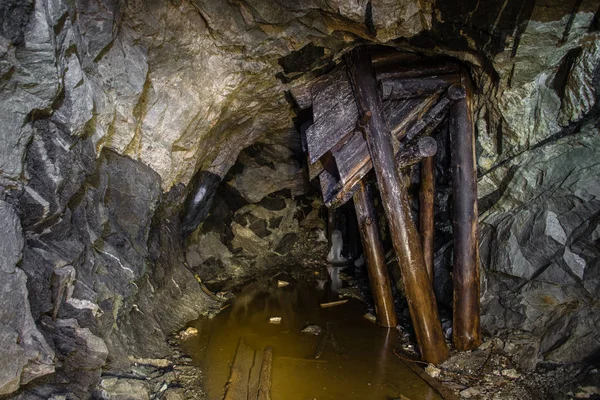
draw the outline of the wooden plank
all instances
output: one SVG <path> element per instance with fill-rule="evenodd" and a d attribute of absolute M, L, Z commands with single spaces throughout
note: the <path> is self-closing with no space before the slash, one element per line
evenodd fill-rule
<path fill-rule="evenodd" d="M 405 106 L 398 110 L 396 114 L 388 118 L 388 122 L 393 136 L 398 138 L 399 140 L 403 138 L 408 130 L 413 126 L 418 123 L 421 118 L 436 105 L 441 96 L 439 93 L 434 93 L 425 98 L 404 100 Z"/>
<path fill-rule="evenodd" d="M 422 60 L 403 65 L 388 64 L 375 69 L 375 74 L 378 81 L 390 79 L 400 79 L 424 77 L 454 74 L 459 74 L 459 66 L 455 62 L 439 60 Z"/>
<path fill-rule="evenodd" d="M 341 104 L 337 104 L 324 114 L 309 127 L 306 132 L 306 137 L 310 163 L 314 163 L 339 142 L 345 135 L 354 130 L 357 120 L 357 113 L 356 108 L 352 109 Z"/>
<path fill-rule="evenodd" d="M 396 327 L 397 321 L 393 297 L 385 260 L 385 254 L 379 232 L 378 221 L 372 194 L 362 181 L 358 183 L 359 189 L 353 198 L 361 237 L 366 260 L 370 284 L 372 291 L 377 319 L 378 324 L 387 327 Z"/>
<path fill-rule="evenodd" d="M 313 116 L 314 124 L 306 130 L 306 137 L 310 164 L 314 163 L 324 154 L 339 142 L 343 137 L 353 130 L 358 117 L 358 113 L 345 65 L 341 62 L 332 72 L 313 84 L 311 89 L 313 101 Z"/>
<path fill-rule="evenodd" d="M 346 58 L 357 103 L 361 114 L 369 111 L 373 114 L 366 130 L 367 140 L 378 182 L 394 247 L 397 255 L 405 287 L 409 308 L 421 354 L 424 360 L 436 364 L 448 358 L 448 351 L 438 317 L 437 306 L 424 262 L 420 239 L 412 218 L 407 190 L 399 181 L 394 169 L 394 155 L 391 143 L 391 134 L 382 113 L 382 107 L 377 88 L 377 84 L 373 76 L 367 51 L 360 47 L 353 50 L 351 57 Z"/>
<path fill-rule="evenodd" d="M 348 201 L 354 196 L 358 189 L 357 183 L 372 169 L 372 164 L 370 160 L 362 166 L 359 170 L 357 170 L 356 174 L 349 178 L 346 184 L 342 184 L 341 182 L 338 182 L 334 195 L 329 199 L 325 201 L 325 205 L 329 208 L 335 208 L 340 206 L 344 204 Z"/>
<path fill-rule="evenodd" d="M 453 234 L 454 258 L 453 277 L 454 299 L 453 322 L 453 344 L 459 350 L 468 350 L 476 348 L 481 342 L 480 319 L 480 282 L 478 240 L 477 232 L 478 222 L 476 168 L 474 126 L 472 104 L 471 89 L 466 76 L 462 82 L 466 90 L 466 97 L 453 105 L 450 111 L 450 128 L 453 189 Z"/>
<path fill-rule="evenodd" d="M 227 384 L 225 390 L 224 400 L 248 400 L 248 384 L 250 376 L 250 371 L 254 363 L 255 351 L 245 343 L 243 338 L 240 338 L 232 366 L 230 376 Z"/>
<path fill-rule="evenodd" d="M 319 176 L 320 185 L 324 203 L 326 203 L 332 199 L 339 190 L 337 186 L 337 179 L 325 168 Z"/>
<path fill-rule="evenodd" d="M 250 375 L 248 383 L 248 399 L 257 399 L 259 391 L 259 387 L 261 378 L 261 368 L 264 358 L 264 351 L 259 351 L 257 350 L 255 354 L 254 362 L 250 372 Z"/>
<path fill-rule="evenodd" d="M 265 348 L 262 362 L 260 372 L 260 379 L 258 387 L 258 391 L 257 400 L 271 400 L 272 371 L 273 353 L 272 347 L 268 346 L 270 347 Z"/>
<path fill-rule="evenodd" d="M 333 154 L 340 177 L 341 183 L 346 184 L 351 177 L 355 175 L 358 170 L 365 164 L 370 162 L 370 156 L 367 144 L 360 132 L 355 132 L 352 136 L 337 152 L 333 152 Z"/>
<path fill-rule="evenodd" d="M 423 250 L 424 260 L 429 277 L 432 284 L 434 280 L 434 240 L 435 236 L 434 219 L 434 205 L 435 183 L 435 157 L 431 156 L 422 160 L 421 165 L 421 177 L 419 197 L 420 202 L 419 209 L 419 218 L 420 234 Z"/>
<path fill-rule="evenodd" d="M 345 64 L 340 63 L 328 74 L 313 84 L 311 88 L 313 108 L 313 120 L 316 121 L 326 115 L 328 111 L 338 105 L 340 105 L 349 110 L 354 110 L 355 114 L 357 112 L 353 97 L 352 90 L 346 70 Z"/>
<path fill-rule="evenodd" d="M 460 81 L 460 75 L 454 74 L 449 75 L 443 75 L 417 78 L 397 79 L 391 79 L 380 81 L 382 99 L 402 99 L 428 96 L 434 93 L 440 93 L 444 91 L 451 85 Z"/>
<path fill-rule="evenodd" d="M 408 142 L 414 139 L 417 135 L 426 136 L 432 134 L 433 132 L 446 116 L 448 111 L 452 105 L 457 101 L 464 99 L 465 95 L 464 87 L 460 84 L 455 84 L 450 86 L 444 96 L 433 107 L 428 110 L 404 132 L 399 132 L 399 138 L 404 137 L 404 140 Z"/>

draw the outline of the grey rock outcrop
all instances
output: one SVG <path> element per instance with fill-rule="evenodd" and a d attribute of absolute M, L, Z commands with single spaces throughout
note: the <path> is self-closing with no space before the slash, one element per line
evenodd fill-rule
<path fill-rule="evenodd" d="M 25 273 L 15 265 L 20 261 L 23 244 L 20 221 L 12 206 L 4 201 L 0 200 L 0 219 L 4 225 L 1 229 L 2 243 L 0 247 L 0 346 L 1 350 L 0 355 L 0 395 L 10 393 L 18 389 L 20 385 L 25 384 L 34 379 L 54 372 L 54 353 L 37 327 L 31 315 L 26 284 L 27 278 Z"/>
<path fill-rule="evenodd" d="M 483 178 L 480 187 L 504 180 L 503 194 L 481 219 L 481 259 L 485 268 L 482 325 L 492 332 L 520 330 L 532 333 L 538 338 L 539 350 L 533 357 L 554 362 L 574 362 L 588 358 L 600 350 L 600 314 L 598 293 L 600 289 L 600 253 L 597 246 L 600 210 L 598 175 L 600 171 L 598 164 L 600 137 L 598 128 L 586 123 L 580 133 L 520 155 Z"/>

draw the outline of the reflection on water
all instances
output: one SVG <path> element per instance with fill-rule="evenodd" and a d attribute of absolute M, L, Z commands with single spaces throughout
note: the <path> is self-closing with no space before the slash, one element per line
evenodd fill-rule
<path fill-rule="evenodd" d="M 365 306 L 354 298 L 342 306 L 320 309 L 320 303 L 336 299 L 332 293 L 319 290 L 309 284 L 292 282 L 289 286 L 277 288 L 277 279 L 252 283 L 239 293 L 231 306 L 211 320 L 198 320 L 193 324 L 199 331 L 198 336 L 188 339 L 182 345 L 204 372 L 205 376 L 204 385 L 210 399 L 221 399 L 239 339 L 243 336 L 246 343 L 256 349 L 263 349 L 267 346 L 273 346 L 272 399 L 279 400 L 394 399 L 403 395 L 410 399 L 440 399 L 436 392 L 393 354 L 392 349 L 396 339 L 396 331 L 379 327 L 362 317 L 365 311 Z M 315 361 L 314 356 L 319 337 L 299 332 L 309 324 L 316 324 L 324 328 L 329 325 L 331 336 L 321 357 Z M 269 324 L 269 317 L 283 317 L 280 325 Z"/>

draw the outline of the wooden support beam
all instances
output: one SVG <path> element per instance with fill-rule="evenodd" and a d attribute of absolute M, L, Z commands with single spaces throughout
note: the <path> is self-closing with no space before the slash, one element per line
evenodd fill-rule
<path fill-rule="evenodd" d="M 453 330 L 453 344 L 459 350 L 469 350 L 475 348 L 481 343 L 480 320 L 480 285 L 478 239 L 477 233 L 478 223 L 476 169 L 474 128 L 471 89 L 468 77 L 464 75 L 462 83 L 465 89 L 466 97 L 453 105 L 450 111 L 450 128 L 453 189 L 453 225 L 454 247 L 453 283 L 454 291 Z"/>
<path fill-rule="evenodd" d="M 384 252 L 379 232 L 376 213 L 372 195 L 362 181 L 358 183 L 359 189 L 353 198 L 362 242 L 367 264 L 370 283 L 375 304 L 375 308 L 378 324 L 387 327 L 395 327 L 397 323 L 394 301 L 388 275 Z"/>
<path fill-rule="evenodd" d="M 381 92 L 383 99 L 404 99 L 418 97 L 424 97 L 435 93 L 439 93 L 444 91 L 451 85 L 460 81 L 460 75 L 455 74 L 443 75 L 417 78 L 397 79 L 390 79 L 381 81 Z"/>
<path fill-rule="evenodd" d="M 434 93 L 424 98 L 420 98 L 400 100 L 391 100 L 386 103 L 401 103 L 395 106 L 389 106 L 389 110 L 386 110 L 386 117 L 391 128 L 392 135 L 400 140 L 405 136 L 407 131 L 413 126 L 419 123 L 420 120 L 437 104 L 440 97 L 440 93 Z"/>
<path fill-rule="evenodd" d="M 437 142 L 431 137 L 423 137 L 416 142 L 409 145 L 398 152 L 396 156 L 396 167 L 400 170 L 420 162 L 424 159 L 435 155 L 437 151 Z"/>
<path fill-rule="evenodd" d="M 372 74 L 369 56 L 365 48 L 358 48 L 352 51 L 351 57 L 347 57 L 347 63 L 356 101 L 361 115 L 371 110 L 372 116 L 366 128 L 367 140 L 378 182 L 392 238 L 404 281 L 409 308 L 421 354 L 425 361 L 437 364 L 448 358 L 448 351 L 439 321 L 436 301 L 424 263 L 420 239 L 412 218 L 406 188 L 401 184 L 395 173 L 393 151 L 390 132 L 382 113 L 382 107 L 377 88 L 377 84 Z"/>
<path fill-rule="evenodd" d="M 396 65 L 409 64 L 421 61 L 425 59 L 425 57 L 417 53 L 411 52 L 406 52 L 398 51 L 392 48 L 381 48 L 379 49 L 374 49 L 371 53 L 372 66 L 375 68 L 381 67 L 387 65 Z"/>
<path fill-rule="evenodd" d="M 423 250 L 424 261 L 432 285 L 434 280 L 434 208 L 435 180 L 435 158 L 432 156 L 423 159 L 421 163 L 420 205 L 419 210 L 419 217 L 420 233 Z"/>
<path fill-rule="evenodd" d="M 406 125 L 408 129 L 398 131 L 397 136 L 399 140 L 404 140 L 406 142 L 410 142 L 417 136 L 427 136 L 433 133 L 433 132 L 446 116 L 449 109 L 455 102 L 465 98 L 464 87 L 460 84 L 453 84 L 433 107 L 428 108 L 421 114 L 417 120 L 413 120 L 410 125 Z"/>
<path fill-rule="evenodd" d="M 379 68 L 375 69 L 375 73 L 377 81 L 392 79 L 400 79 L 424 77 L 443 75 L 458 74 L 460 71 L 457 63 L 446 61 L 438 61 L 438 62 L 427 60 L 414 62 L 407 65 L 385 65 Z"/>

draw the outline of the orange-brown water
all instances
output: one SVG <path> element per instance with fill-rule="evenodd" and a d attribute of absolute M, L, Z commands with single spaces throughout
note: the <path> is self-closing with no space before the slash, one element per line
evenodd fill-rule
<path fill-rule="evenodd" d="M 402 395 L 411 400 L 436 400 L 441 398 L 429 385 L 407 367 L 392 351 L 396 341 L 396 330 L 382 328 L 362 317 L 366 310 L 364 304 L 351 298 L 346 304 L 322 310 L 319 303 L 338 299 L 334 294 L 316 288 L 308 284 L 292 283 L 288 287 L 278 288 L 276 279 L 252 283 L 237 295 L 231 306 L 211 320 L 199 320 L 192 324 L 199 332 L 198 336 L 186 340 L 182 346 L 204 372 L 204 386 L 210 399 L 221 399 L 240 337 L 244 337 L 246 343 L 256 349 L 273 348 L 272 396 L 273 400 L 366 400 L 398 399 Z M 314 359 L 315 350 L 321 337 L 301 332 L 309 324 L 315 324 L 324 328 L 328 325 L 333 339 L 328 341 L 320 359 Z M 282 317 L 281 325 L 269 324 L 269 317 Z"/>

